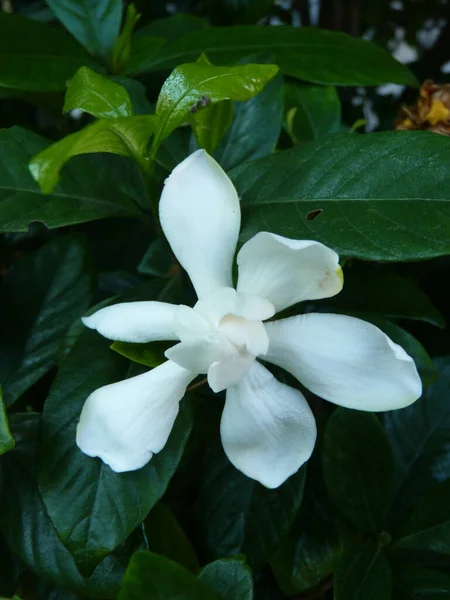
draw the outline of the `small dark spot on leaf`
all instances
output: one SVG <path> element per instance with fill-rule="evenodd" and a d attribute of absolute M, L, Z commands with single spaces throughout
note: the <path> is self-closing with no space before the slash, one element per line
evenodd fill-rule
<path fill-rule="evenodd" d="M 197 111 L 197 103 L 196 103 L 191 107 L 190 112 L 192 113 L 196 113 Z"/>
<path fill-rule="evenodd" d="M 202 96 L 200 102 L 200 103 L 202 107 L 206 107 L 211 101 L 207 96 L 203 95 Z"/>
<path fill-rule="evenodd" d="M 312 210 L 307 213 L 306 218 L 308 220 L 314 220 L 317 216 L 323 212 L 323 209 L 317 208 L 319 209 Z"/>

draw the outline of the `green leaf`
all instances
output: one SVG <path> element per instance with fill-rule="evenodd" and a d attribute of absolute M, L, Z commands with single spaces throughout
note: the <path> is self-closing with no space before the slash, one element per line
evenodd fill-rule
<path fill-rule="evenodd" d="M 381 548 L 377 546 L 375 542 L 369 540 L 365 544 L 347 551 L 344 555 L 334 577 L 334 600 L 392 600 L 392 578 L 390 568 Z"/>
<path fill-rule="evenodd" d="M 200 148 L 204 148 L 209 154 L 213 154 L 230 125 L 233 115 L 233 105 L 231 101 L 227 100 L 206 107 L 193 114 L 191 118 L 191 124 L 195 137 Z"/>
<path fill-rule="evenodd" d="M 214 64 L 230 64 L 249 54 L 263 50 L 271 52 L 282 73 L 307 81 L 324 85 L 376 85 L 389 82 L 416 86 L 416 80 L 407 67 L 395 61 L 390 54 L 373 43 L 338 32 L 334 32 L 305 27 L 299 28 L 288 27 L 236 26 L 234 27 L 219 27 L 197 30 L 161 47 L 159 51 L 141 57 L 140 63 L 134 64 L 134 71 L 140 73 L 173 68 L 182 62 L 195 61 L 203 51 Z"/>
<path fill-rule="evenodd" d="M 10 405 L 56 364 L 62 338 L 74 321 L 80 317 L 92 301 L 94 289 L 94 279 L 88 251 L 83 241 L 79 237 L 66 236 L 57 238 L 15 264 L 5 277 L 2 292 L 2 311 L 9 316 L 2 329 L 3 338 L 2 343 L 5 357 L 0 364 L 0 375 L 6 404 Z"/>
<path fill-rule="evenodd" d="M 199 575 L 198 579 L 208 585 L 209 588 L 216 592 L 220 600 L 253 600 L 253 583 L 251 571 L 244 561 L 239 559 L 221 559 L 205 566 Z"/>
<path fill-rule="evenodd" d="M 122 15 L 122 0 L 45 0 L 56 16 L 73 36 L 92 54 L 107 61 L 119 32 Z"/>
<path fill-rule="evenodd" d="M 133 41 L 141 37 L 162 37 L 171 42 L 192 31 L 206 28 L 207 24 L 205 20 L 190 14 L 177 13 L 173 15 L 162 19 L 154 20 L 150 22 L 136 31 L 133 37 Z"/>
<path fill-rule="evenodd" d="M 182 565 L 190 571 L 196 573 L 199 567 L 198 562 L 194 548 L 179 524 L 174 515 L 164 504 L 158 503 L 150 512 L 144 523 L 145 532 L 148 542 L 148 549 L 155 553 L 160 554 Z"/>
<path fill-rule="evenodd" d="M 72 556 L 56 534 L 44 506 L 37 486 L 34 463 L 37 455 L 37 447 L 36 443 L 39 426 L 39 415 L 31 413 L 15 414 L 11 416 L 11 428 L 16 441 L 16 448 L 2 458 L 2 467 L 4 479 L 4 488 L 9 492 L 2 495 L 2 509 L 0 513 L 0 526 L 8 544 L 27 566 L 39 576 L 53 582 L 60 587 L 94 598 L 111 598 L 116 596 L 123 573 L 123 569 L 117 559 L 111 556 L 102 561 L 89 578 L 82 578 Z"/>
<path fill-rule="evenodd" d="M 400 533 L 400 538 L 396 545 L 397 548 L 413 550 L 425 550 L 447 555 L 450 555 L 450 515 L 449 511 L 450 501 L 450 479 L 434 490 L 420 503 L 408 521 L 402 529 Z"/>
<path fill-rule="evenodd" d="M 0 455 L 1 455 L 13 449 L 15 444 L 14 439 L 10 431 L 8 421 L 5 404 L 4 405 L 2 390 L 0 386 Z"/>
<path fill-rule="evenodd" d="M 0 554 L 1 558 L 0 565 L 0 597 L 6 597 L 11 598 L 16 590 L 18 589 L 20 577 L 23 566 L 20 562 L 19 558 L 14 554 L 12 552 L 5 542 L 3 537 L 0 533 Z"/>
<path fill-rule="evenodd" d="M 122 29 L 113 49 L 111 59 L 111 68 L 114 73 L 122 73 L 124 70 L 130 58 L 131 52 L 131 37 L 134 29 L 141 15 L 137 13 L 135 5 L 132 3 L 127 6 L 126 13 Z M 159 47 L 159 42 L 155 47 Z"/>
<path fill-rule="evenodd" d="M 218 596 L 203 583 L 181 566 L 165 557 L 145 551 L 139 551 L 132 556 L 124 577 L 119 595 L 117 600 L 152 600 L 158 598 L 164 599 L 203 600 L 220 600 Z"/>
<path fill-rule="evenodd" d="M 445 320 L 441 313 L 432 303 L 428 297 L 417 285 L 412 278 L 400 275 L 390 268 L 378 265 L 374 266 L 366 265 L 353 265 L 344 268 L 344 288 L 338 295 L 327 302 L 335 306 L 344 307 L 349 310 L 377 313 L 389 318 L 408 319 L 423 321 L 441 328 L 445 328 Z"/>
<path fill-rule="evenodd" d="M 231 124 L 215 153 L 215 157 L 223 168 L 227 171 L 247 161 L 253 160 L 271 154 L 275 148 L 280 135 L 282 118 L 283 100 L 283 91 L 284 85 L 282 76 L 278 74 L 270 81 L 258 95 L 247 101 L 234 104 L 234 116 Z M 260 126 L 264 122 L 264 127 Z"/>
<path fill-rule="evenodd" d="M 395 600 L 450 600 L 450 575 L 436 570 L 422 568 L 415 565 L 407 565 L 401 569 L 394 570 L 394 582 Z"/>
<path fill-rule="evenodd" d="M 170 247 L 166 239 L 162 237 L 158 237 L 150 243 L 136 270 L 141 274 L 161 277 L 169 277 L 177 268 L 176 262 Z"/>
<path fill-rule="evenodd" d="M 82 48 L 82 47 L 63 31 L 45 24 L 17 15 L 0 12 L 0 86 L 14 89 L 40 92 L 59 92 L 65 89 L 67 80 L 71 77 L 80 66 L 87 66 L 96 68 L 96 64 Z"/>
<path fill-rule="evenodd" d="M 306 143 L 297 148 L 278 152 L 269 157 L 248 163 L 233 170 L 230 174 L 239 192 L 243 211 L 243 239 L 247 240 L 262 229 L 292 238 L 315 239 L 329 245 L 342 255 L 371 260 L 398 261 L 415 260 L 448 254 L 450 250 L 450 174 L 449 166 L 450 139 L 427 132 L 384 132 L 364 135 L 335 134 L 315 143 Z M 311 214 L 318 210 L 319 214 L 311 221 Z"/>
<path fill-rule="evenodd" d="M 248 478 L 233 467 L 226 457 L 220 445 L 216 444 L 209 452 L 206 459 L 199 500 L 199 509 L 202 519 L 200 525 L 205 546 L 209 555 L 214 558 L 234 555 L 240 553 L 245 554 L 251 567 L 257 569 L 266 564 L 286 537 L 295 518 L 302 501 L 305 476 L 304 468 L 290 478 L 279 488 L 271 490 Z M 270 523 L 270 527 L 262 527 L 261 523 Z"/>
<path fill-rule="evenodd" d="M 391 448 L 385 433 L 378 419 L 374 414 L 339 408 L 334 411 L 326 426 L 323 447 L 323 466 L 325 482 L 331 499 L 347 518 L 360 530 L 380 533 L 384 515 L 388 507 L 393 483 L 394 467 Z"/>
<path fill-rule="evenodd" d="M 393 529 L 398 529 L 404 519 L 424 497 L 441 483 L 450 477 L 450 450 L 448 442 L 450 435 L 450 404 L 448 400 L 450 392 L 450 358 L 441 358 L 434 361 L 438 377 L 436 382 L 424 390 L 423 397 L 410 406 L 401 410 L 387 412 L 384 416 L 385 427 L 393 449 L 396 462 L 396 489 L 390 516 Z"/>
<path fill-rule="evenodd" d="M 159 120 L 154 142 L 155 147 L 175 129 L 181 125 L 195 110 L 200 109 L 202 105 L 212 104 L 225 100 L 247 100 L 260 92 L 263 88 L 277 73 L 278 67 L 274 65 L 246 65 L 231 67 L 219 67 L 203 63 L 182 64 L 174 70 L 165 82 L 158 97 L 155 113 Z"/>
<path fill-rule="evenodd" d="M 136 471 L 119 474 L 114 472 L 100 460 L 87 457 L 78 448 L 75 441 L 75 430 L 82 407 L 89 394 L 99 387 L 126 378 L 129 367 L 128 361 L 109 349 L 110 342 L 95 332 L 87 330 L 79 338 L 64 362 L 53 384 L 44 407 L 40 445 L 39 470 L 39 486 L 48 514 L 59 537 L 71 552 L 81 569 L 89 570 L 126 539 L 143 520 L 151 509 L 161 498 L 180 460 L 193 423 L 189 405 L 186 401 L 181 404 L 182 408 L 168 442 L 163 450 L 152 458 L 146 466 Z M 129 293 L 118 301 L 159 298 L 164 291 L 160 282 L 156 280 Z"/>
<path fill-rule="evenodd" d="M 64 169 L 58 184 L 51 195 L 42 195 L 27 166 L 31 158 L 49 146 L 49 142 L 33 133 L 21 128 L 15 127 L 8 130 L 0 130 L 0 232 L 12 232 L 27 231 L 30 223 L 36 221 L 42 221 L 49 229 L 114 216 L 143 216 L 139 203 L 145 196 L 145 190 L 136 167 L 131 162 L 127 163 L 113 155 L 103 155 L 77 158 Z"/>
<path fill-rule="evenodd" d="M 68 112 L 75 109 L 80 109 L 93 116 L 99 118 L 103 117 L 107 118 L 130 117 L 134 114 L 131 100 L 129 95 L 125 88 L 109 79 L 86 67 L 82 67 L 76 73 L 68 85 L 64 103 L 63 112 Z"/>
<path fill-rule="evenodd" d="M 141 165 L 145 164 L 146 160 L 144 156 L 147 149 L 147 145 L 155 127 L 155 117 L 151 115 L 139 116 L 110 119 L 101 119 L 79 131 L 70 135 L 55 143 L 34 157 L 29 164 L 30 171 L 44 193 L 52 192 L 59 180 L 59 174 L 64 165 L 72 158 L 78 155 L 101 152 L 112 153 L 131 158 Z"/>
<path fill-rule="evenodd" d="M 341 124 L 341 109 L 339 97 L 334 86 L 318 86 L 295 83 L 288 83 L 286 87 L 285 107 L 287 111 L 286 119 L 288 132 L 295 144 L 306 141 L 313 141 L 329 134 L 338 132 Z"/>
<path fill-rule="evenodd" d="M 167 360 L 165 357 L 164 352 L 174 344 L 170 342 L 135 343 L 115 341 L 111 346 L 111 349 L 130 360 L 139 364 L 153 368 L 158 366 Z"/>

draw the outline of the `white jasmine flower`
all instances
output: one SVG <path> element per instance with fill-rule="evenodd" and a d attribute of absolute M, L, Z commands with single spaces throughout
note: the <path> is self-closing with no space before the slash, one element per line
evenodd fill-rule
<path fill-rule="evenodd" d="M 226 390 L 226 400 L 221 422 L 221 438 L 227 456 L 236 468 L 269 488 L 277 488 L 311 456 L 316 438 L 315 420 L 306 400 L 300 391 L 278 381 L 260 361 L 267 361 L 284 368 L 315 394 L 339 405 L 359 410 L 378 411 L 402 408 L 414 402 L 421 395 L 421 383 L 413 360 L 374 325 L 352 317 L 334 314 L 308 314 L 267 322 L 277 312 L 301 301 L 332 297 L 342 289 L 343 278 L 336 253 L 319 242 L 294 240 L 265 232 L 259 233 L 242 246 L 237 256 L 238 280 L 236 291 L 232 286 L 232 266 L 240 225 L 240 206 L 235 188 L 220 166 L 204 150 L 199 150 L 178 165 L 166 181 L 160 204 L 161 225 L 176 257 L 189 275 L 199 299 L 193 308 L 152 301 L 124 303 L 107 307 L 82 320 L 108 339 L 140 343 L 158 340 L 174 340 L 178 342 L 166 352 L 167 362 L 145 374 L 100 388 L 90 395 L 83 408 L 77 430 L 77 444 L 88 456 L 99 457 L 116 472 L 132 471 L 142 467 L 164 447 L 175 421 L 185 389 L 198 374 L 207 374 L 208 383 L 215 392 Z"/>

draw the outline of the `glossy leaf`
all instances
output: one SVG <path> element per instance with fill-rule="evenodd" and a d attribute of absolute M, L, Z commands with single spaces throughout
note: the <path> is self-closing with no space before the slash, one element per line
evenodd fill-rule
<path fill-rule="evenodd" d="M 390 54 L 373 43 L 338 32 L 334 32 L 305 27 L 299 28 L 288 27 L 237 26 L 233 27 L 218 27 L 194 31 L 161 47 L 159 51 L 141 57 L 140 63 L 134 65 L 134 71 L 140 73 L 173 68 L 182 62 L 196 61 L 201 53 L 205 53 L 214 64 L 229 64 L 237 61 L 247 55 L 263 50 L 271 52 L 282 73 L 304 80 L 325 85 L 376 85 L 388 82 L 411 85 L 417 84 L 415 78 L 407 68 L 394 60 Z"/>
<path fill-rule="evenodd" d="M 249 568 L 243 560 L 235 559 L 221 559 L 205 566 L 199 575 L 198 579 L 208 585 L 208 587 L 215 591 L 221 600 L 253 600 L 253 585 L 252 574 Z"/>
<path fill-rule="evenodd" d="M 119 595 L 117 600 L 140 600 L 156 598 L 179 598 L 185 600 L 220 600 L 218 596 L 203 583 L 181 566 L 167 558 L 153 553 L 141 551 L 134 554 L 131 559 L 124 577 Z"/>
<path fill-rule="evenodd" d="M 393 449 L 396 463 L 396 491 L 390 515 L 393 529 L 398 529 L 404 519 L 430 491 L 450 477 L 450 452 L 448 442 L 450 434 L 450 405 L 448 401 L 450 390 L 450 358 L 441 358 L 434 361 L 438 376 L 437 382 L 425 389 L 421 399 L 405 409 L 389 412 L 384 415 L 385 428 Z"/>
<path fill-rule="evenodd" d="M 15 444 L 14 439 L 10 431 L 6 409 L 3 399 L 2 389 L 0 387 L 0 455 L 1 455 L 13 449 Z"/>
<path fill-rule="evenodd" d="M 261 92 L 252 99 L 234 104 L 234 113 L 232 122 L 214 155 L 223 168 L 227 171 L 247 161 L 253 160 L 271 154 L 274 150 L 280 135 L 283 106 L 283 95 L 284 85 L 282 75 L 277 75 L 267 84 Z M 264 127 L 260 126 L 264 122 Z"/>
<path fill-rule="evenodd" d="M 141 16 L 137 11 L 135 5 L 131 2 L 127 7 L 121 32 L 114 46 L 111 57 L 111 68 L 114 73 L 122 73 L 130 59 L 131 51 L 131 39 L 133 31 Z M 160 44 L 157 40 L 157 48 Z"/>
<path fill-rule="evenodd" d="M 92 301 L 94 286 L 94 280 L 88 252 L 83 240 L 76 237 L 66 236 L 57 238 L 37 251 L 29 255 L 14 265 L 5 278 L 2 293 L 2 311 L 9 316 L 2 328 L 3 359 L 0 365 L 0 375 L 6 404 L 10 405 L 56 364 L 58 357 L 61 339 L 75 320 L 79 319 Z"/>
<path fill-rule="evenodd" d="M 89 66 L 95 68 L 96 63 L 92 59 L 75 40 L 62 30 L 19 15 L 0 12 L 0 86 L 14 89 L 40 92 L 55 92 L 64 90 L 68 79 L 73 76 L 77 69 L 82 66 Z"/>
<path fill-rule="evenodd" d="M 394 467 L 392 453 L 387 437 L 378 419 L 374 414 L 338 408 L 329 419 L 325 429 L 323 449 L 323 466 L 325 482 L 330 496 L 335 504 L 355 526 L 364 531 L 380 532 L 382 528 L 383 518 L 389 504 L 393 483 Z"/>
<path fill-rule="evenodd" d="M 164 352 L 173 344 L 170 342 L 154 342 L 139 344 L 141 343 L 133 343 L 116 341 L 111 345 L 111 349 L 132 361 L 145 366 L 153 368 L 160 365 L 167 360 L 165 357 Z"/>
<path fill-rule="evenodd" d="M 305 476 L 305 468 L 301 470 L 289 479 L 280 487 L 274 490 L 266 489 L 260 484 L 248 478 L 238 471 L 229 462 L 217 443 L 208 453 L 203 473 L 199 504 L 201 519 L 202 536 L 209 555 L 214 558 L 229 556 L 241 553 L 245 554 L 250 567 L 257 569 L 266 564 L 286 537 L 295 518 L 302 501 Z M 261 523 L 271 523 L 270 527 L 261 527 Z"/>
<path fill-rule="evenodd" d="M 111 556 L 101 562 L 90 577 L 86 578 L 81 576 L 72 556 L 57 535 L 48 516 L 38 490 L 34 465 L 37 454 L 36 443 L 39 425 L 39 415 L 31 413 L 12 415 L 11 426 L 16 442 L 16 448 L 1 459 L 4 477 L 4 484 L 10 492 L 2 497 L 2 509 L 0 513 L 0 526 L 8 544 L 27 566 L 41 577 L 50 581 L 63 588 L 94 598 L 110 598 L 116 596 L 123 573 L 123 568 L 115 557 Z"/>
<path fill-rule="evenodd" d="M 382 548 L 378 547 L 375 542 L 369 541 L 359 547 L 348 550 L 343 556 L 334 578 L 334 600 L 392 600 L 392 577 L 389 565 L 383 553 Z"/>
<path fill-rule="evenodd" d="M 219 67 L 201 62 L 181 65 L 174 70 L 165 82 L 158 97 L 155 114 L 159 119 L 154 145 L 158 144 L 186 120 L 194 112 L 201 109 L 202 105 L 214 104 L 224 100 L 247 100 L 260 92 L 263 88 L 277 73 L 278 67 L 274 65 L 246 65 L 231 67 Z"/>
<path fill-rule="evenodd" d="M 72 110 L 79 109 L 97 118 L 110 118 L 129 117 L 134 115 L 131 99 L 128 93 L 124 87 L 86 67 L 82 67 L 76 73 L 68 85 L 65 99 L 63 111 L 68 112 Z"/>
<path fill-rule="evenodd" d="M 151 508 L 160 500 L 181 458 L 192 424 L 189 406 L 186 401 L 181 404 L 181 410 L 166 447 L 140 470 L 119 474 L 114 472 L 100 460 L 87 457 L 80 451 L 75 442 L 75 430 L 82 407 L 89 394 L 100 386 L 123 379 L 128 375 L 129 363 L 125 359 L 109 349 L 110 342 L 95 332 L 86 330 L 79 338 L 64 362 L 53 384 L 43 412 L 42 433 L 40 440 L 39 485 L 48 514 L 60 538 L 69 549 L 82 569 L 91 569 L 104 557 L 125 540 L 147 515 Z M 130 291 L 121 301 L 158 298 L 164 290 L 159 281 L 155 281 L 138 289 Z"/>
<path fill-rule="evenodd" d="M 135 166 L 111 155 L 77 158 L 62 171 L 59 183 L 50 195 L 43 194 L 29 172 L 28 165 L 31 158 L 49 147 L 49 142 L 43 138 L 22 128 L 15 127 L 8 130 L 0 130 L 0 232 L 12 232 L 27 231 L 29 224 L 35 221 L 42 221 L 49 229 L 114 216 L 143 216 L 139 203 L 145 198 L 145 190 Z"/>
<path fill-rule="evenodd" d="M 339 254 L 370 260 L 399 261 L 416 260 L 450 253 L 450 187 L 449 169 L 450 139 L 427 132 L 384 132 L 364 135 L 335 134 L 315 143 L 306 143 L 297 148 L 282 151 L 234 169 L 230 174 L 236 185 L 241 199 L 243 211 L 243 239 L 248 239 L 262 229 L 296 239 L 316 239 L 334 248 Z M 311 221 L 311 212 L 322 211 Z"/>
<path fill-rule="evenodd" d="M 38 182 L 43 193 L 48 193 L 52 192 L 59 180 L 59 174 L 64 165 L 72 158 L 78 155 L 102 152 L 116 154 L 131 158 L 139 164 L 145 164 L 145 154 L 149 140 L 154 131 L 155 125 L 155 116 L 144 116 L 124 117 L 112 119 L 101 119 L 78 132 L 72 134 L 53 144 L 42 152 L 31 159 L 29 167 L 34 179 Z"/>
<path fill-rule="evenodd" d="M 45 0 L 56 16 L 73 36 L 91 53 L 106 60 L 109 58 L 112 48 L 119 32 L 122 15 L 122 0 Z"/>
<path fill-rule="evenodd" d="M 209 154 L 213 154 L 230 125 L 233 117 L 233 105 L 231 101 L 226 100 L 204 108 L 192 115 L 191 120 L 191 124 L 195 137 L 200 148 L 204 148 Z"/>

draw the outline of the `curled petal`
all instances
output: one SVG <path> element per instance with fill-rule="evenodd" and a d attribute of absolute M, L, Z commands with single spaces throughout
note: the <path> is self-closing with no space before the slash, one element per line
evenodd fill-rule
<path fill-rule="evenodd" d="M 349 408 L 368 411 L 383 411 L 402 408 L 412 403 L 421 395 L 422 385 L 413 359 L 398 345 L 393 342 L 377 327 L 360 319 L 343 315 L 318 313 L 301 315 L 268 323 L 266 327 L 270 341 L 269 350 L 265 359 L 287 370 L 311 391 L 319 396 L 336 404 Z"/>
<path fill-rule="evenodd" d="M 221 436 L 224 449 L 229 459 L 235 467 L 249 477 L 258 481 L 268 488 L 276 488 L 297 471 L 311 456 L 316 441 L 316 428 L 314 416 L 305 398 L 298 390 L 277 381 L 265 367 L 255 362 L 246 377 L 237 385 L 227 390 L 226 401 L 221 423 Z"/>
<path fill-rule="evenodd" d="M 327 298 L 335 295 L 341 291 L 343 283 L 342 271 L 339 265 L 339 257 L 334 251 L 318 242 L 293 240 L 267 232 L 261 232 L 244 244 L 238 254 L 237 261 L 239 267 L 238 292 L 252 293 L 270 301 L 278 312 L 300 301 Z"/>
<path fill-rule="evenodd" d="M 173 321 L 177 306 L 167 303 L 151 301 L 140 301 L 136 302 L 122 303 L 102 308 L 90 316 L 82 318 L 83 324 L 92 329 L 97 330 L 100 334 L 109 339 L 118 341 L 140 343 L 163 340 L 177 340 L 178 336 L 173 331 Z"/>
<path fill-rule="evenodd" d="M 140 469 L 149 461 L 154 453 L 158 453 L 166 443 L 179 410 L 179 402 L 183 395 L 188 384 L 195 378 L 196 374 L 186 370 L 169 361 L 150 372 L 97 389 L 89 396 L 84 405 L 77 428 L 76 442 L 79 447 L 88 456 L 100 458 L 116 472 L 124 472 Z"/>
<path fill-rule="evenodd" d="M 198 150 L 177 166 L 166 181 L 160 203 L 160 218 L 162 227 L 174 253 L 183 267 L 187 271 L 197 293 L 200 298 L 220 287 L 230 287 L 232 283 L 231 270 L 240 227 L 240 208 L 237 193 L 231 181 L 215 160 L 203 150 Z"/>

